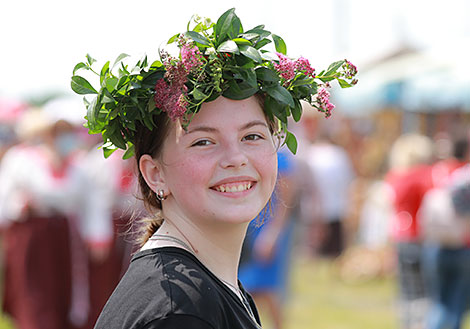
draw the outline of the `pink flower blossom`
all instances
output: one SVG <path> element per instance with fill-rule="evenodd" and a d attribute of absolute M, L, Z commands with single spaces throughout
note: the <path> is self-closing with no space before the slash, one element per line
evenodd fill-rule
<path fill-rule="evenodd" d="M 334 104 L 330 103 L 330 93 L 323 87 L 321 87 L 318 91 L 318 92 L 316 96 L 316 102 L 318 106 L 319 111 L 323 112 L 327 118 L 331 116 L 331 111 L 335 108 Z"/>
<path fill-rule="evenodd" d="M 188 74 L 198 69 L 203 65 L 202 56 L 198 48 L 182 36 L 177 42 L 181 49 L 180 53 L 181 60 L 170 56 L 167 52 L 162 51 L 160 55 L 166 70 L 164 78 L 159 80 L 156 84 L 154 98 L 156 107 L 167 113 L 172 120 L 182 117 L 187 110 L 188 104 L 185 94 L 188 89 L 185 84 L 188 80 Z"/>
<path fill-rule="evenodd" d="M 201 61 L 202 56 L 199 50 L 194 44 L 190 43 L 186 43 L 182 45 L 181 50 L 181 54 L 182 62 L 184 66 L 188 72 L 194 71 L 201 67 L 203 64 L 202 59 Z"/>
<path fill-rule="evenodd" d="M 303 57 L 299 57 L 295 62 L 295 70 L 300 71 L 305 73 L 305 75 L 312 77 L 310 78 L 315 78 L 315 69 L 311 67 L 310 63 L 309 63 L 308 59 L 307 59 Z"/>
<path fill-rule="evenodd" d="M 188 73 L 182 62 L 178 61 L 176 61 L 165 65 L 166 70 L 165 77 L 170 83 L 172 85 L 183 86 L 186 82 Z"/>
<path fill-rule="evenodd" d="M 274 62 L 274 67 L 279 73 L 281 77 L 287 81 L 292 80 L 295 76 L 295 65 L 293 61 L 286 56 L 280 53 L 275 52 L 279 58 L 279 64 L 275 63 Z"/>
<path fill-rule="evenodd" d="M 347 60 L 345 60 L 345 62 L 342 67 L 343 71 L 343 76 L 348 79 L 352 79 L 357 73 L 357 68 L 354 64 Z M 356 82 L 357 84 L 357 79 Z"/>
<path fill-rule="evenodd" d="M 182 91 L 186 90 L 180 85 L 173 84 L 169 85 L 163 78 L 157 81 L 155 88 L 155 94 L 154 98 L 156 107 L 167 113 L 170 118 L 174 120 L 183 116 L 186 111 L 187 107 L 187 102 Z"/>

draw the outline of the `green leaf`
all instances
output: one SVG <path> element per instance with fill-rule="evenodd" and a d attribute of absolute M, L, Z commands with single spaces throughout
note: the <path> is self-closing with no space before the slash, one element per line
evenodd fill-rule
<path fill-rule="evenodd" d="M 239 45 L 247 45 L 251 46 L 252 44 L 252 42 L 244 38 L 236 38 L 232 40 L 237 43 Z"/>
<path fill-rule="evenodd" d="M 75 75 L 76 71 L 80 70 L 78 69 L 83 69 L 90 70 L 89 65 L 88 67 L 85 63 L 81 62 L 77 64 L 76 64 L 73 70 L 73 75 Z"/>
<path fill-rule="evenodd" d="M 113 77 L 106 79 L 106 87 L 108 92 L 113 92 L 118 82 L 118 79 L 114 77 Z"/>
<path fill-rule="evenodd" d="M 263 39 L 258 41 L 255 46 L 256 49 L 259 49 L 272 42 L 270 39 L 265 38 Z"/>
<path fill-rule="evenodd" d="M 237 80 L 240 80 L 248 85 L 253 88 L 258 88 L 257 79 L 257 77 L 255 71 L 251 69 L 237 68 L 232 71 L 234 73 L 233 77 Z"/>
<path fill-rule="evenodd" d="M 162 62 L 160 60 L 156 60 L 151 64 L 151 68 L 158 68 L 163 66 Z"/>
<path fill-rule="evenodd" d="M 125 160 L 131 158 L 134 154 L 134 144 L 133 144 L 129 142 L 128 141 L 128 145 L 127 149 L 121 158 Z"/>
<path fill-rule="evenodd" d="M 100 73 L 100 85 L 103 85 L 103 80 L 104 82 L 105 77 L 109 71 L 109 66 L 110 62 L 108 60 L 103 66 Z"/>
<path fill-rule="evenodd" d="M 109 116 L 109 120 L 113 120 L 114 119 L 118 116 L 119 112 L 119 108 L 118 107 L 114 108 L 114 109 L 110 111 Z"/>
<path fill-rule="evenodd" d="M 265 109 L 267 113 L 271 113 L 275 115 L 280 121 L 287 124 L 287 120 L 286 105 L 282 104 L 278 101 L 272 97 L 268 95 L 265 100 Z"/>
<path fill-rule="evenodd" d="M 153 128 L 155 125 L 151 117 L 149 116 L 144 116 L 143 119 L 144 123 L 149 130 L 153 130 Z"/>
<path fill-rule="evenodd" d="M 127 57 L 128 57 L 130 56 L 124 53 L 121 53 L 116 59 L 112 67 L 112 70 L 117 65 L 122 62 L 123 59 Z"/>
<path fill-rule="evenodd" d="M 221 16 L 218 20 L 215 26 L 215 31 L 216 39 L 219 43 L 224 41 L 226 38 L 232 39 L 236 37 L 239 33 L 241 29 L 241 24 L 240 20 L 235 13 L 235 8 L 233 8 L 228 10 L 223 14 Z"/>
<path fill-rule="evenodd" d="M 94 97 L 87 107 L 87 114 L 88 124 L 92 126 L 89 127 L 93 129 L 97 122 L 96 117 L 97 119 L 97 114 L 101 105 L 98 101 L 98 96 Z"/>
<path fill-rule="evenodd" d="M 126 143 L 122 135 L 120 130 L 115 131 L 110 138 L 111 142 L 116 146 L 121 149 L 125 150 L 126 148 Z"/>
<path fill-rule="evenodd" d="M 330 77 L 326 77 L 318 76 L 317 78 L 321 80 L 323 82 L 327 82 L 331 81 L 335 79 L 335 77 L 331 76 Z"/>
<path fill-rule="evenodd" d="M 90 66 L 95 62 L 97 61 L 88 54 L 86 56 L 88 65 Z"/>
<path fill-rule="evenodd" d="M 299 100 L 298 99 L 294 99 L 295 106 L 291 109 L 292 116 L 295 121 L 296 122 L 298 122 L 300 120 L 302 113 L 302 106 Z"/>
<path fill-rule="evenodd" d="M 180 34 L 181 33 L 177 33 L 168 40 L 167 44 L 170 44 L 174 42 L 179 38 Z"/>
<path fill-rule="evenodd" d="M 283 104 L 287 105 L 292 108 L 295 106 L 294 103 L 292 96 L 288 90 L 282 86 L 278 84 L 270 86 L 269 86 L 264 89 L 268 95 L 269 95 L 275 99 Z"/>
<path fill-rule="evenodd" d="M 245 99 L 255 94 L 259 89 L 257 81 L 256 74 L 253 69 L 233 68 L 225 72 L 224 75 L 228 81 L 229 88 L 222 94 L 228 98 L 238 100 Z"/>
<path fill-rule="evenodd" d="M 201 22 L 197 24 L 193 29 L 194 32 L 201 32 L 203 29 L 203 23 Z"/>
<path fill-rule="evenodd" d="M 260 80 L 268 82 L 278 82 L 279 80 L 279 76 L 272 70 L 266 67 L 260 67 L 256 69 L 256 71 L 257 79 Z"/>
<path fill-rule="evenodd" d="M 256 62 L 260 63 L 262 62 L 262 58 L 260 52 L 256 49 L 253 47 L 246 45 L 242 45 L 239 47 L 241 54 L 255 61 Z"/>
<path fill-rule="evenodd" d="M 148 64 L 147 54 L 146 56 L 145 54 L 143 61 L 142 59 L 142 63 L 140 67 L 143 68 L 145 68 Z"/>
<path fill-rule="evenodd" d="M 71 82 L 71 87 L 74 92 L 81 95 L 90 94 L 96 94 L 98 93 L 87 80 L 79 76 L 73 76 Z"/>
<path fill-rule="evenodd" d="M 184 33 L 187 36 L 198 43 L 199 43 L 206 46 L 211 46 L 211 41 L 201 34 L 193 31 L 188 31 Z"/>
<path fill-rule="evenodd" d="M 111 94 L 105 87 L 102 91 L 103 92 L 103 96 L 102 103 L 115 103 L 116 101 Z"/>
<path fill-rule="evenodd" d="M 292 153 L 295 155 L 297 150 L 298 145 L 296 137 L 293 134 L 286 130 L 286 135 L 285 142 L 284 142 Z"/>
<path fill-rule="evenodd" d="M 254 34 L 257 36 L 249 38 L 251 39 L 249 40 L 253 42 L 258 42 L 262 40 L 263 40 L 271 35 L 271 31 L 267 31 L 261 28 L 256 28 L 246 32 L 247 33 L 242 35 L 242 36 L 247 34 L 251 36 L 253 34 Z"/>
<path fill-rule="evenodd" d="M 250 41 L 251 42 L 250 40 L 254 39 L 258 37 L 259 37 L 259 33 L 244 33 L 240 35 L 240 37 Z"/>
<path fill-rule="evenodd" d="M 338 78 L 337 80 L 339 84 L 341 87 L 342 88 L 346 88 L 353 87 L 351 86 L 353 85 L 348 82 L 342 79 L 340 79 Z"/>
<path fill-rule="evenodd" d="M 287 52 L 286 45 L 284 41 L 280 36 L 273 34 L 272 33 L 272 37 L 275 44 L 276 51 L 285 55 L 287 54 Z"/>
<path fill-rule="evenodd" d="M 120 63 L 121 65 L 119 69 L 120 74 L 124 75 L 128 75 L 130 74 L 128 70 L 127 69 L 127 65 L 123 65 L 125 64 L 122 62 Z"/>
<path fill-rule="evenodd" d="M 189 94 L 192 94 L 195 100 L 203 100 L 207 98 L 208 96 L 198 89 L 196 88 Z"/>
<path fill-rule="evenodd" d="M 328 76 L 329 76 L 333 74 L 343 65 L 345 61 L 343 60 L 339 60 L 341 61 L 334 62 L 328 67 L 327 72 L 321 75 Z"/>
<path fill-rule="evenodd" d="M 315 79 L 313 78 L 308 78 L 304 76 L 300 77 L 302 78 L 297 78 L 293 81 L 291 82 L 290 87 L 293 87 L 307 85 L 312 85 L 315 81 Z"/>
<path fill-rule="evenodd" d="M 245 82 L 238 83 L 234 80 L 233 79 L 228 81 L 228 85 L 229 87 L 223 94 L 224 97 L 235 100 L 240 100 L 248 98 L 252 96 L 258 91 L 258 87 L 254 87 L 249 84 Z"/>
<path fill-rule="evenodd" d="M 217 50 L 219 52 L 225 52 L 239 54 L 239 49 L 236 43 L 232 40 L 227 40 L 220 45 Z"/>
<path fill-rule="evenodd" d="M 117 84 L 116 89 L 120 90 L 123 87 L 130 81 L 128 76 L 126 75 L 120 77 Z"/>
<path fill-rule="evenodd" d="M 117 148 L 113 146 L 109 147 L 104 147 L 103 145 L 103 153 L 105 158 L 107 158 L 113 154 L 117 149 Z"/>

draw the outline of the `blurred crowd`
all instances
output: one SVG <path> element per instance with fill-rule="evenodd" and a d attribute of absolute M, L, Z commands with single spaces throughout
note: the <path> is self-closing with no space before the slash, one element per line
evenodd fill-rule
<path fill-rule="evenodd" d="M 240 280 L 253 295 L 274 329 L 283 328 L 283 307 L 289 296 L 289 274 L 293 257 L 325 258 L 337 263 L 343 280 L 365 280 L 383 275 L 397 277 L 399 314 L 403 329 L 459 329 L 470 302 L 470 180 L 469 130 L 457 136 L 442 133 L 429 136 L 415 132 L 404 134 L 397 129 L 381 129 L 380 122 L 376 122 L 378 133 L 386 135 L 390 146 L 377 148 L 380 138 L 368 138 L 357 144 L 342 116 L 326 120 L 306 107 L 301 122 L 289 125 L 300 143 L 295 157 L 282 147 L 278 151 L 279 177 L 275 192 L 268 206 L 250 225 L 244 245 L 240 267 Z M 133 159 L 123 160 L 119 149 L 105 159 L 100 148 L 101 137 L 89 134 L 84 126 L 84 106 L 67 98 L 56 98 L 37 108 L 17 101 L 0 100 L 0 226 L 2 250 L 3 292 L 2 307 L 19 329 L 92 328 L 101 309 L 127 267 L 136 247 L 135 225 L 146 213 L 138 199 Z"/>
<path fill-rule="evenodd" d="M 1 149 L 0 172 L 0 225 L 2 240 L 3 295 L 2 302 L 4 312 L 10 315 L 18 328 L 92 328 L 101 309 L 126 269 L 134 247 L 128 223 L 131 216 L 138 216 L 139 205 L 135 199 L 133 164 L 131 160 L 122 160 L 118 150 L 105 161 L 97 136 L 89 135 L 84 126 L 84 105 L 77 101 L 59 97 L 37 108 L 17 102 L 5 101 L 0 104 Z"/>

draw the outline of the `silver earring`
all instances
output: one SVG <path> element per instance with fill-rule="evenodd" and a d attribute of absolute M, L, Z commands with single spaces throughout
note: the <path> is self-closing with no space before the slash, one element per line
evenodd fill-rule
<path fill-rule="evenodd" d="M 161 202 L 166 199 L 165 193 L 163 189 L 159 189 L 158 191 L 157 189 L 156 196 L 157 200 Z"/>

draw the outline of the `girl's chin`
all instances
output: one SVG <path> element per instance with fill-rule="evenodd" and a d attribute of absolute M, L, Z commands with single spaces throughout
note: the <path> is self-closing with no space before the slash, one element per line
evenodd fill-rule
<path fill-rule="evenodd" d="M 234 216 L 227 215 L 227 213 L 223 214 L 219 218 L 216 222 L 231 224 L 247 224 L 251 222 L 259 213 L 260 212 L 254 212 L 256 213 L 238 214 Z"/>

